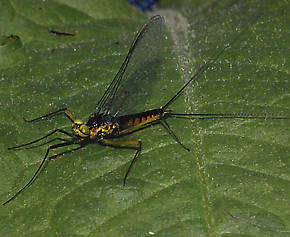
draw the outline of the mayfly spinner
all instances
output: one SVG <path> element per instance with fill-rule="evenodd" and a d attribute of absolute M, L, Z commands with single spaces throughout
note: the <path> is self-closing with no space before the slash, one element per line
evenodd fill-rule
<path fill-rule="evenodd" d="M 137 97 L 143 94 L 146 96 L 143 83 L 154 80 L 143 68 L 150 66 L 158 53 L 160 45 L 164 23 L 163 18 L 158 15 L 152 17 L 147 24 L 142 27 L 131 47 L 121 67 L 113 80 L 97 104 L 95 113 L 91 114 L 86 122 L 75 118 L 73 114 L 66 108 L 39 117 L 25 122 L 34 122 L 64 114 L 72 121 L 72 134 L 61 129 L 56 129 L 44 136 L 28 143 L 8 148 L 11 150 L 19 149 L 39 142 L 55 134 L 61 134 L 67 136 L 67 139 L 59 138 L 62 142 L 48 147 L 40 165 L 26 185 L 9 199 L 2 204 L 5 205 L 15 198 L 23 191 L 32 184 L 47 160 L 53 160 L 64 154 L 80 149 L 93 142 L 106 146 L 131 148 L 137 150 L 125 174 L 123 181 L 124 186 L 134 163 L 141 153 L 143 143 L 139 140 L 132 140 L 118 141 L 111 139 L 126 135 L 155 124 L 161 124 L 176 142 L 189 151 L 182 143 L 172 130 L 166 120 L 167 118 L 204 117 L 228 117 L 237 118 L 264 117 L 268 115 L 257 114 L 181 114 L 173 112 L 167 109 L 185 89 L 189 84 L 208 68 L 210 64 L 216 61 L 219 56 L 223 53 L 227 46 L 222 49 L 220 53 L 203 65 L 191 79 L 181 87 L 177 93 L 164 105 L 158 109 L 149 110 L 144 112 L 133 110 L 138 106 L 134 106 Z M 61 147 L 71 146 L 72 145 L 78 145 L 78 147 L 50 156 L 49 155 L 51 151 Z"/>

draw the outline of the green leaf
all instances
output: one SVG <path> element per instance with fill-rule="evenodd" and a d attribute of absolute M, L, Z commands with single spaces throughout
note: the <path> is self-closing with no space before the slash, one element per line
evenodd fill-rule
<path fill-rule="evenodd" d="M 289 204 L 290 197 L 289 182 L 289 119 L 168 119 L 169 124 L 179 138 L 191 151 L 187 152 L 171 138 L 161 126 L 154 126 L 122 138 L 126 140 L 143 140 L 142 153 L 129 175 L 126 186 L 122 187 L 122 179 L 134 155 L 133 150 L 117 149 L 91 144 L 80 150 L 60 157 L 57 161 L 48 163 L 33 184 L 10 203 L 1 207 L 0 236 L 151 236 L 281 236 L 288 236 L 290 231 Z M 20 189 L 31 177 L 38 167 L 47 149 L 46 145 L 33 149 L 14 151 L 6 148 L 34 140 L 58 128 L 70 130 L 71 122 L 62 116 L 36 123 L 25 123 L 22 118 L 34 118 L 67 106 L 77 117 L 85 120 L 94 110 L 98 100 L 118 70 L 138 30 L 146 20 L 135 10 L 121 1 L 14 1 L 1 0 L 0 17 L 1 142 L 0 149 L 0 197 L 3 202 Z M 218 54 L 226 44 L 231 46 L 168 108 L 180 113 L 261 113 L 290 114 L 289 95 L 289 2 L 253 1 L 186 1 L 179 2 L 177 7 L 158 13 L 164 16 L 172 38 L 165 47 L 167 52 L 149 103 L 150 109 L 159 108 L 166 103 L 191 76 L 208 60 Z M 52 31 L 69 33 L 73 35 L 52 34 Z M 168 1 L 165 6 L 173 6 L 174 2 Z"/>

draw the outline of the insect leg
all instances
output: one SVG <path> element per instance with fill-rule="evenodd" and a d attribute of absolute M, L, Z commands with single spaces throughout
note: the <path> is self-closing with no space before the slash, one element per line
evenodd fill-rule
<path fill-rule="evenodd" d="M 128 146 L 124 148 L 128 148 L 135 149 L 136 151 L 136 152 L 133 159 L 132 160 L 127 170 L 123 180 L 123 186 L 125 186 L 127 178 L 133 166 L 140 154 L 142 149 L 142 142 L 137 140 L 119 141 L 114 141 L 106 139 L 103 139 L 102 141 L 104 145 L 107 145 L 115 147 L 126 146 Z M 136 146 L 134 147 L 128 147 L 131 145 Z"/>
<path fill-rule="evenodd" d="M 18 196 L 18 195 L 32 184 L 44 165 L 50 151 L 51 150 L 61 147 L 72 145 L 77 143 L 73 142 L 64 142 L 66 143 L 61 143 L 53 145 L 48 148 L 42 161 L 40 165 L 36 171 L 35 172 L 31 179 L 27 182 L 25 186 L 24 186 L 9 199 L 3 203 L 2 204 L 2 205 L 6 205 L 7 204 Z"/>
<path fill-rule="evenodd" d="M 30 145 L 40 141 L 54 134 L 55 133 L 59 132 L 68 136 L 73 137 L 74 137 L 73 135 L 61 129 L 56 129 L 46 135 L 40 138 L 25 144 L 20 145 L 8 148 L 8 150 L 16 149 Z"/>
<path fill-rule="evenodd" d="M 69 142 L 70 140 L 63 138 L 62 138 L 56 137 L 58 138 L 54 138 L 46 142 L 36 145 L 27 147 L 21 147 L 16 149 L 19 150 L 23 150 L 34 149 L 45 145 L 50 144 L 55 141 L 65 142 Z"/>
<path fill-rule="evenodd" d="M 59 157 L 65 154 L 73 152 L 80 149 L 84 147 L 84 145 L 80 145 L 79 147 L 68 150 L 57 154 L 49 157 L 48 160 L 49 161 L 55 161 L 59 159 L 61 158 Z"/>
<path fill-rule="evenodd" d="M 166 130 L 174 139 L 178 144 L 182 146 L 185 150 L 190 151 L 190 149 L 184 146 L 179 139 L 174 133 L 171 129 L 169 125 L 165 120 L 161 120 L 160 122 L 161 124 Z"/>
<path fill-rule="evenodd" d="M 27 120 L 24 118 L 23 118 L 25 122 L 36 122 L 44 119 L 48 119 L 59 115 L 64 114 L 72 121 L 75 121 L 75 117 L 72 114 L 67 108 L 64 108 L 53 112 L 36 118 L 31 120 Z"/>
<path fill-rule="evenodd" d="M 127 185 L 126 184 L 126 181 L 129 174 L 133 165 L 137 159 L 141 152 L 142 146 L 142 142 L 140 141 L 138 141 L 138 146 L 136 150 L 136 152 L 133 159 L 132 160 L 130 164 L 129 168 L 128 168 L 123 180 L 123 186 Z"/>

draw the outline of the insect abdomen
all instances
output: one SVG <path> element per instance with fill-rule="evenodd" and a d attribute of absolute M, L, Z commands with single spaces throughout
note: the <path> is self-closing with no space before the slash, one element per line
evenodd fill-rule
<path fill-rule="evenodd" d="M 134 130 L 159 120 L 167 117 L 167 113 L 166 113 L 161 109 L 154 109 L 156 110 L 152 110 L 136 114 L 121 116 L 117 118 L 118 123 L 121 131 L 124 130 L 129 129 Z"/>

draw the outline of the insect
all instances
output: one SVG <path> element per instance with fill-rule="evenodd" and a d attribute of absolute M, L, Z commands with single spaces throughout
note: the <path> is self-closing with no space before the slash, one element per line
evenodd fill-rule
<path fill-rule="evenodd" d="M 72 132 L 70 133 L 61 129 L 56 129 L 44 136 L 25 144 L 20 145 L 9 148 L 10 150 L 21 149 L 39 142 L 55 134 L 62 134 L 68 138 L 56 138 L 62 142 L 57 144 L 49 145 L 40 165 L 31 178 L 20 190 L 9 199 L 2 204 L 5 205 L 14 199 L 33 183 L 47 160 L 55 160 L 60 156 L 70 152 L 78 150 L 91 143 L 96 143 L 104 146 L 119 147 L 123 147 L 136 150 L 135 154 L 125 174 L 123 181 L 124 186 L 128 176 L 134 164 L 141 153 L 142 149 L 142 141 L 138 140 L 115 140 L 111 138 L 122 137 L 155 124 L 161 124 L 170 135 L 180 146 L 189 151 L 182 143 L 170 127 L 166 120 L 170 118 L 209 117 L 245 118 L 254 117 L 268 117 L 268 115 L 262 114 L 189 114 L 175 113 L 167 108 L 176 100 L 189 84 L 198 77 L 225 51 L 228 46 L 225 46 L 220 53 L 210 60 L 199 69 L 196 74 L 192 76 L 188 82 L 183 85 L 171 99 L 158 109 L 149 110 L 144 112 L 138 110 L 140 106 L 134 106 L 136 101 L 135 98 L 142 96 L 146 97 L 148 85 L 144 90 L 144 84 L 149 83 L 155 79 L 150 77 L 150 70 L 144 70 L 144 68 L 152 67 L 157 58 L 162 36 L 164 21 L 161 16 L 157 15 L 151 18 L 147 24 L 145 24 L 137 35 L 121 67 L 101 98 L 97 104 L 95 112 L 91 114 L 86 122 L 76 118 L 67 108 L 64 108 L 31 120 L 26 120 L 26 122 L 34 122 L 60 115 L 66 115 L 72 122 Z M 50 152 L 58 148 L 76 145 L 78 147 L 50 156 Z M 145 57 L 145 55 L 150 55 L 150 57 Z M 43 143 L 48 144 L 49 142 Z"/>

